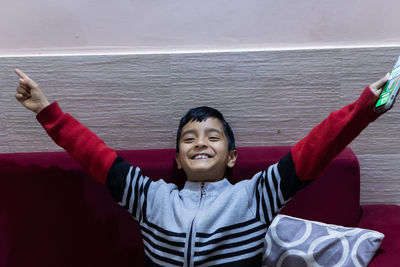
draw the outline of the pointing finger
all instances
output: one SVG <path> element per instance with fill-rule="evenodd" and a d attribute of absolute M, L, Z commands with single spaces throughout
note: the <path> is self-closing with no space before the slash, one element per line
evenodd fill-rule
<path fill-rule="evenodd" d="M 18 69 L 14 69 L 15 73 L 22 79 L 29 79 L 29 78 L 25 73 Z"/>
<path fill-rule="evenodd" d="M 30 78 L 30 77 L 20 70 L 18 69 L 14 69 L 15 73 L 20 77 L 20 84 L 29 87 L 34 87 L 38 85 Z"/>

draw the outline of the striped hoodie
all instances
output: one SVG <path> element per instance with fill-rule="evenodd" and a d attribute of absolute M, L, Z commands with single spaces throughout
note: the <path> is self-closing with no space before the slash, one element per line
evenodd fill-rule
<path fill-rule="evenodd" d="M 318 176 L 325 166 L 357 136 L 367 125 L 378 117 L 373 108 L 377 98 L 367 86 L 357 101 L 333 112 L 303 139 L 291 148 L 290 152 L 276 163 L 255 174 L 251 179 L 241 181 L 233 185 L 226 179 L 215 182 L 195 182 L 187 181 L 183 189 L 179 191 L 176 185 L 167 183 L 163 180 L 153 181 L 142 173 L 139 167 L 131 165 L 118 156 L 114 150 L 106 146 L 104 142 L 70 115 L 62 111 L 56 101 L 38 113 L 37 118 L 52 139 L 63 148 L 86 169 L 92 178 L 105 185 L 114 199 L 129 212 L 140 225 L 148 266 L 261 266 L 265 234 L 272 220 L 284 205 L 296 192 Z"/>

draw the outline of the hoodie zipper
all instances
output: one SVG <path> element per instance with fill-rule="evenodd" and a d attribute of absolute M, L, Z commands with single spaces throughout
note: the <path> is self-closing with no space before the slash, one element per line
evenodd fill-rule
<path fill-rule="evenodd" d="M 192 238 L 193 232 L 193 227 L 195 218 L 196 219 L 198 212 L 200 208 L 202 199 L 205 194 L 205 190 L 204 188 L 205 184 L 203 183 L 201 183 L 201 187 L 200 198 L 198 209 L 195 215 L 192 220 L 190 228 L 189 235 L 187 251 L 187 259 L 186 263 L 188 267 L 190 266 L 191 260 L 192 246 L 192 242 L 193 236 Z"/>

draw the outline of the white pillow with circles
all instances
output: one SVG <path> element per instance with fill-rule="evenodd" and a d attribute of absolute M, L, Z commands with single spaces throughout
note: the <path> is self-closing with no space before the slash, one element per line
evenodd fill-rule
<path fill-rule="evenodd" d="M 307 266 L 367 266 L 378 249 L 384 237 L 382 233 L 370 230 L 358 228 L 351 228 L 328 224 L 296 218 L 284 215 L 278 215 L 273 221 L 268 230 L 265 239 L 263 262 L 263 267 L 270 266 L 284 267 L 289 266 L 294 266 L 298 267 Z"/>

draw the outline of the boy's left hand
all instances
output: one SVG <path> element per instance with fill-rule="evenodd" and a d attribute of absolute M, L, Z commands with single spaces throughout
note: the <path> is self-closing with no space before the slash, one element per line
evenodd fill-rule
<path fill-rule="evenodd" d="M 16 74 L 20 77 L 18 86 L 16 90 L 17 92 L 15 98 L 26 108 L 37 114 L 43 109 L 50 104 L 42 90 L 36 82 L 34 81 L 27 75 L 19 69 L 15 69 Z"/>
<path fill-rule="evenodd" d="M 379 96 L 381 94 L 383 87 L 387 81 L 390 75 L 390 73 L 387 73 L 386 75 L 377 81 L 373 83 L 369 86 L 372 92 L 377 96 Z"/>

